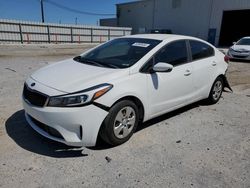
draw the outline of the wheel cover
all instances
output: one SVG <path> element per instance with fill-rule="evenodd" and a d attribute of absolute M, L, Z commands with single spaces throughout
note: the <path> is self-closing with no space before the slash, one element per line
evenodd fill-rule
<path fill-rule="evenodd" d="M 222 91 L 222 82 L 218 80 L 219 81 L 216 81 L 215 85 L 214 83 L 213 91 L 212 95 L 214 100 L 216 101 L 220 98 Z"/>
<path fill-rule="evenodd" d="M 127 106 L 123 108 L 118 112 L 114 121 L 114 134 L 117 138 L 122 139 L 127 137 L 132 131 L 135 125 L 136 116 L 135 111 L 132 107 L 128 106 Z"/>

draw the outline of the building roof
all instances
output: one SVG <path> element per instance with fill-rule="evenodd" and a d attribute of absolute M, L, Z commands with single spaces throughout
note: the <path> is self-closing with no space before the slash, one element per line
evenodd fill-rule
<path fill-rule="evenodd" d="M 147 1 L 152 1 L 150 0 L 136 0 L 138 1 L 134 1 L 122 3 L 115 4 L 118 6 L 126 5 L 139 3 Z"/>

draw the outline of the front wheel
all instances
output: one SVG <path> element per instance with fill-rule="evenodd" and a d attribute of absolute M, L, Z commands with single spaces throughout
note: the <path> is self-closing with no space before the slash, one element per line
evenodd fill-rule
<path fill-rule="evenodd" d="M 103 140 L 109 144 L 114 146 L 119 145 L 127 141 L 133 134 L 138 124 L 139 120 L 139 114 L 137 106 L 131 101 L 127 100 L 125 100 L 119 102 L 113 106 L 104 121 L 100 131 L 100 135 Z"/>
<path fill-rule="evenodd" d="M 207 100 L 210 104 L 214 104 L 218 102 L 221 96 L 223 91 L 224 85 L 223 79 L 220 77 L 218 77 L 213 84 L 213 85 L 210 92 L 209 96 Z"/>

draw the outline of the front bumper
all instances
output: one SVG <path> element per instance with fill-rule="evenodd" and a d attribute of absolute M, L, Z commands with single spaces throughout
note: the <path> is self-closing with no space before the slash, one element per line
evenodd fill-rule
<path fill-rule="evenodd" d="M 82 107 L 67 108 L 49 107 L 37 107 L 29 104 L 23 100 L 23 105 L 25 112 L 25 116 L 27 121 L 35 131 L 47 138 L 63 143 L 70 146 L 95 146 L 98 134 L 100 127 L 108 112 L 100 108 L 93 105 L 90 105 Z M 51 134 L 52 132 L 57 134 Z"/>
<path fill-rule="evenodd" d="M 228 51 L 227 55 L 228 55 L 230 59 L 243 60 L 250 60 L 250 53 L 241 53 L 231 50 L 232 51 Z"/>

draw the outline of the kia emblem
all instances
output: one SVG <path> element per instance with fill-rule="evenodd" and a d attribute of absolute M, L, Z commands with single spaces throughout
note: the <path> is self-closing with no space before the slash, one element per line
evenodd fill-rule
<path fill-rule="evenodd" d="M 34 87 L 35 85 L 35 83 L 31 83 L 31 87 Z"/>

